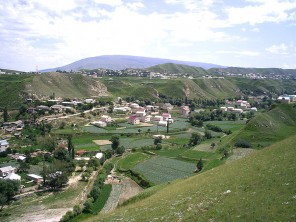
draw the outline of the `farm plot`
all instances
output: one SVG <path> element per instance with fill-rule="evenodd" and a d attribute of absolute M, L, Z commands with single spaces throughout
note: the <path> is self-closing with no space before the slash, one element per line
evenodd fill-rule
<path fill-rule="evenodd" d="M 126 149 L 139 148 L 144 146 L 148 146 L 153 145 L 154 140 L 152 139 L 144 139 L 126 138 L 121 138 L 120 141 L 120 146 L 124 146 Z M 102 151 L 104 151 L 110 149 L 111 149 L 111 145 L 103 145 L 105 146 L 101 146 Z"/>
<path fill-rule="evenodd" d="M 155 184 L 159 184 L 164 183 L 188 176 L 189 176 L 193 175 L 195 168 L 196 170 L 195 164 L 172 159 L 164 157 L 156 156 L 158 157 L 151 158 L 142 163 L 138 164 L 134 167 L 131 169 L 141 174 L 150 181 L 154 183 Z"/>
<path fill-rule="evenodd" d="M 150 156 L 146 154 L 138 152 L 137 153 L 133 153 L 118 161 L 118 167 L 123 170 L 127 170 L 133 167 L 139 163 L 149 158 L 150 158 Z"/>

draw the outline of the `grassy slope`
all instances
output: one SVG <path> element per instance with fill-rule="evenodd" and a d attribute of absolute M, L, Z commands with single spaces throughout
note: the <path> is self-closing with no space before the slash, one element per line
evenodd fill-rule
<path fill-rule="evenodd" d="M 96 80 L 92 78 L 83 76 L 79 74 L 73 74 L 51 73 L 47 73 L 49 74 L 44 74 L 36 76 L 31 83 L 27 85 L 27 91 L 35 94 L 39 96 L 48 96 L 54 93 L 56 97 L 71 98 L 80 98 L 94 96 L 99 96 L 103 94 L 99 92 L 99 90 L 106 91 L 105 87 Z"/>
<path fill-rule="evenodd" d="M 149 71 L 164 73 L 183 74 L 193 74 L 197 76 L 208 75 L 207 71 L 204 69 L 199 67 L 195 67 L 186 65 L 170 63 L 166 63 L 164 64 L 153 66 L 148 68 Z"/>
<path fill-rule="evenodd" d="M 275 142 L 283 139 L 296 133 L 296 108 L 292 105 L 288 105 L 280 104 L 275 108 L 267 112 L 258 115 L 248 122 L 246 126 L 236 133 L 230 136 L 227 140 L 223 141 L 223 145 L 228 145 L 232 146 L 238 139 L 243 139 L 251 142 L 253 148 L 256 148 L 258 144 L 264 146 L 269 145 Z"/>
<path fill-rule="evenodd" d="M 153 220 L 162 221 L 269 221 L 294 221 L 296 218 L 296 179 L 295 175 L 296 163 L 294 158 L 296 154 L 296 150 L 294 145 L 296 141 L 296 136 L 293 136 L 260 151 L 255 152 L 249 156 L 206 172 L 178 182 L 171 184 L 148 197 L 147 198 L 120 208 L 109 214 L 96 216 L 87 221 L 114 221 L 118 219 L 121 221 L 149 221 Z"/>
<path fill-rule="evenodd" d="M 18 108 L 19 106 L 23 101 L 21 95 L 24 91 L 25 87 L 25 84 L 32 81 L 33 77 L 32 75 L 0 75 L 0 107 L 4 107 L 6 106 L 9 108 Z"/>

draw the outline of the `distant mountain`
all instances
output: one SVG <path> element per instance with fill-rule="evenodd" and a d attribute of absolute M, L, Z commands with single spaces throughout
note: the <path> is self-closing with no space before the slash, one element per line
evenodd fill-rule
<path fill-rule="evenodd" d="M 43 70 L 40 72 L 50 72 L 58 70 L 65 71 L 77 71 L 83 69 L 96 69 L 100 68 L 118 70 L 122 70 L 128 68 L 146 68 L 157 65 L 167 63 L 171 63 L 180 64 L 198 67 L 201 67 L 205 69 L 214 68 L 222 68 L 223 66 L 218 65 L 214 64 L 197 62 L 184 61 L 165 59 L 145 57 L 136 56 L 118 55 L 103 55 L 105 56 L 100 56 L 87 58 L 80 60 L 64 66 L 60 67 Z"/>
<path fill-rule="evenodd" d="M 156 72 L 165 73 L 184 74 L 190 74 L 200 76 L 204 75 L 208 75 L 207 71 L 204 69 L 203 68 L 186 65 L 170 63 L 164 63 L 166 64 L 162 64 L 154 66 L 148 68 L 148 70 Z"/>

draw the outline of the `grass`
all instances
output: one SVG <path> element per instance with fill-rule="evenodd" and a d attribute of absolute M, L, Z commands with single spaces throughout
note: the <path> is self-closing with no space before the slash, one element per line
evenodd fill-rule
<path fill-rule="evenodd" d="M 127 170 L 132 168 L 136 165 L 145 160 L 150 158 L 150 156 L 146 154 L 138 152 L 136 152 L 128 155 L 122 159 L 121 158 L 118 162 L 117 168 L 121 170 Z"/>
<path fill-rule="evenodd" d="M 242 128 L 228 137 L 223 139 L 221 145 L 226 146 L 234 146 L 235 142 L 240 139 L 246 140 L 251 143 L 252 147 L 256 149 L 270 145 L 273 143 L 281 140 L 295 134 L 296 130 L 296 118 L 295 114 L 296 112 L 296 108 L 292 105 L 288 105 L 280 104 L 271 110 L 263 113 L 261 113 L 248 122 L 246 126 Z"/>
<path fill-rule="evenodd" d="M 100 212 L 103 208 L 109 197 L 112 190 L 112 185 L 110 184 L 105 184 L 102 189 L 98 199 L 93 203 L 93 205 L 92 210 L 94 214 L 96 214 Z"/>
<path fill-rule="evenodd" d="M 294 144 L 296 143 L 296 136 L 292 136 L 269 147 L 253 153 L 249 156 L 232 162 L 189 178 L 170 184 L 148 197 L 119 208 L 111 213 L 90 218 L 88 221 L 148 221 L 152 218 L 156 218 L 163 221 L 272 221 L 295 221 L 296 217 L 296 199 L 295 195 L 296 180 L 295 173 L 296 165 L 295 158 L 296 152 Z"/>

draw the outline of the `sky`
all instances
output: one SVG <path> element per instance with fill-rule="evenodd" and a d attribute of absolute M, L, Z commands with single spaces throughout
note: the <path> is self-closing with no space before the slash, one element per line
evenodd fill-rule
<path fill-rule="evenodd" d="M 8 0 L 0 0 L 0 68 L 27 71 L 32 71 L 62 66 L 84 58 L 103 55 L 129 55 L 212 63 L 225 66 L 296 68 L 296 0 Z"/>

